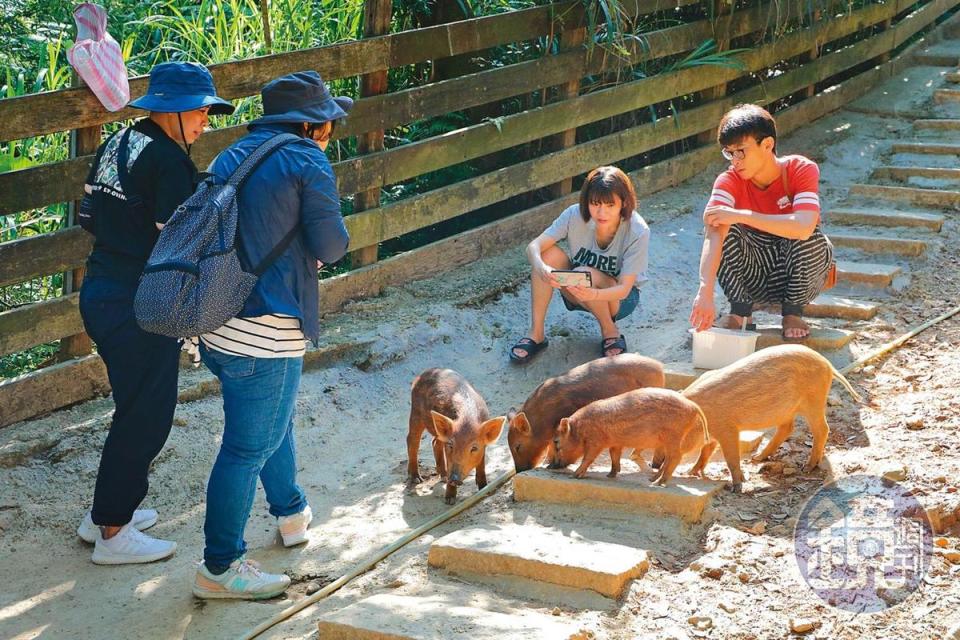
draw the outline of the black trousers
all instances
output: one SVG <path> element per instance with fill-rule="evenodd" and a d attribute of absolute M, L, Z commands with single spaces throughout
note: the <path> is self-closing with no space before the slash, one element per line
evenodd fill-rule
<path fill-rule="evenodd" d="M 178 340 L 145 332 L 136 323 L 132 306 L 137 284 L 100 277 L 88 277 L 84 281 L 80 294 L 80 310 L 86 330 L 95 343 L 106 366 L 116 408 L 101 456 L 92 509 L 92 521 L 99 526 L 121 526 L 127 524 L 147 493 L 149 466 L 168 439 L 177 400 L 179 345 Z"/>
<path fill-rule="evenodd" d="M 731 305 L 732 314 L 749 317 L 754 303 L 781 303 L 783 315 L 802 315 L 802 309 L 821 292 L 833 260 L 833 246 L 818 226 L 807 240 L 787 239 L 740 224 L 731 225 L 722 247 L 722 256 L 717 276 L 718 281 Z"/>

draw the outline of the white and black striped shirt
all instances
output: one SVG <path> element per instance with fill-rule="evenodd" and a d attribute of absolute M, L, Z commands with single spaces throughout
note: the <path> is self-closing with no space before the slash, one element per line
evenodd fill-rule
<path fill-rule="evenodd" d="M 232 355 L 265 358 L 302 357 L 305 353 L 305 337 L 298 318 L 280 314 L 270 314 L 251 318 L 232 318 L 215 331 L 201 335 L 200 339 L 208 348 Z"/>

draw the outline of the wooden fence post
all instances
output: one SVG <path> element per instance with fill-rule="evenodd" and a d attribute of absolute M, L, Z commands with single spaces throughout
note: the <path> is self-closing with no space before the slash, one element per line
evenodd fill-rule
<path fill-rule="evenodd" d="M 366 0 L 364 7 L 364 37 L 369 37 L 383 35 L 389 32 L 392 15 L 392 0 Z M 361 75 L 360 98 L 386 93 L 388 86 L 388 69 Z M 380 151 L 384 148 L 384 129 L 368 132 L 358 136 L 358 154 L 363 154 Z M 378 187 L 355 194 L 354 201 L 354 213 L 380 207 L 381 189 Z M 355 250 L 351 255 L 351 266 L 355 268 L 371 264 L 378 260 L 378 244 L 373 245 Z"/>
<path fill-rule="evenodd" d="M 805 61 L 814 61 L 819 55 L 819 43 L 816 43 L 814 47 L 809 51 L 805 57 Z M 815 9 L 810 27 L 813 28 L 820 19 L 821 15 L 821 9 Z M 805 94 L 807 98 L 813 97 L 816 92 L 815 84 L 807 87 L 805 91 Z"/>
<path fill-rule="evenodd" d="M 708 102 L 725 97 L 727 89 L 727 84 L 723 83 L 716 86 L 700 92 L 701 102 Z M 712 17 L 715 22 L 722 16 L 728 14 L 731 10 L 732 3 L 729 3 L 725 0 L 712 0 Z M 716 127 L 715 123 L 711 123 L 711 128 L 697 135 L 697 144 L 701 146 L 715 144 L 716 142 Z M 729 49 L 730 45 L 730 39 L 722 37 L 715 29 L 715 33 L 717 52 L 719 52 Z"/>
<path fill-rule="evenodd" d="M 560 38 L 560 52 L 569 51 L 581 47 L 584 43 L 586 36 L 586 27 L 562 31 Z M 554 136 L 552 148 L 556 151 L 571 147 L 576 144 L 576 135 L 577 129 L 573 128 L 562 132 Z M 581 78 L 578 73 L 577 77 L 572 79 L 558 87 L 558 99 L 564 100 L 576 97 L 579 93 Z M 573 177 L 569 177 L 549 187 L 550 196 L 554 199 L 562 197 L 572 192 Z"/>
<path fill-rule="evenodd" d="M 99 146 L 101 141 L 102 129 L 99 125 L 71 130 L 69 141 L 69 158 L 75 158 L 94 154 Z M 92 341 L 86 333 L 82 333 L 62 338 L 57 356 L 58 361 L 62 361 L 88 354 L 92 352 Z M 84 266 L 63 274 L 63 295 L 78 291 L 81 287 L 85 271 Z M 68 203 L 66 226 L 76 225 L 76 211 L 79 206 L 79 200 Z M 73 86 L 84 86 L 83 82 L 74 72 L 73 77 Z"/>
<path fill-rule="evenodd" d="M 879 56 L 878 64 L 882 64 L 888 62 L 891 58 L 891 54 L 889 51 Z M 881 23 L 883 28 L 884 32 L 891 28 L 892 20 L 888 18 Z"/>

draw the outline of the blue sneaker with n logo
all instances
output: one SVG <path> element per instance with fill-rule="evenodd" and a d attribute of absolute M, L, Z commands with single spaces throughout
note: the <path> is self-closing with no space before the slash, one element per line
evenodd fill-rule
<path fill-rule="evenodd" d="M 292 582 L 286 574 L 271 574 L 261 571 L 258 564 L 254 561 L 241 557 L 233 562 L 224 573 L 217 575 L 210 572 L 201 561 L 195 579 L 192 591 L 196 597 L 206 599 L 262 599 L 275 597 L 283 593 Z"/>

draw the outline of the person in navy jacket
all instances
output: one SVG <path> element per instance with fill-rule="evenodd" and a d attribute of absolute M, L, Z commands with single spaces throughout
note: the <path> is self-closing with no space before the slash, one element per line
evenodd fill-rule
<path fill-rule="evenodd" d="M 255 148 L 273 136 L 291 132 L 302 139 L 280 147 L 249 176 L 238 194 L 238 249 L 247 266 L 260 263 L 293 228 L 301 231 L 264 273 L 239 314 L 214 331 L 200 336 L 201 359 L 222 382 L 225 419 L 223 440 L 208 482 L 204 561 L 197 572 L 192 592 L 200 598 L 268 598 L 283 592 L 291 581 L 286 575 L 262 572 L 245 554 L 244 529 L 253 504 L 258 476 L 262 483 L 271 514 L 276 517 L 285 547 L 305 542 L 312 513 L 296 477 L 294 414 L 306 340 L 319 341 L 318 263 L 333 263 L 345 255 L 350 240 L 342 217 L 334 173 L 325 153 L 337 121 L 345 117 L 353 101 L 346 97 L 333 97 L 317 72 L 307 71 L 283 76 L 267 84 L 262 91 L 264 116 L 248 124 L 249 134 L 219 154 L 208 171 L 225 180 Z"/>

